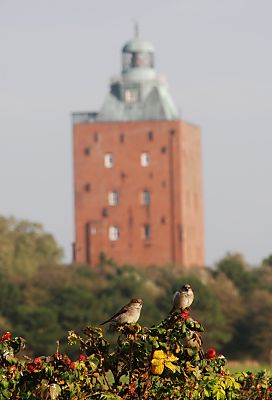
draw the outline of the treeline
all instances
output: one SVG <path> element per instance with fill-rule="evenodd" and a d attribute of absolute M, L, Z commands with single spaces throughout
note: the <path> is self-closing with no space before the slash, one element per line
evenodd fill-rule
<path fill-rule="evenodd" d="M 95 325 L 106 319 L 135 296 L 143 298 L 145 302 L 140 321 L 141 325 L 151 326 L 165 318 L 171 307 L 173 292 L 186 282 L 191 283 L 195 293 L 195 300 L 192 306 L 191 315 L 205 326 L 204 343 L 205 348 L 212 346 L 232 359 L 254 358 L 264 362 L 270 362 L 272 347 L 271 343 L 272 321 L 272 257 L 268 257 L 259 268 L 252 268 L 238 255 L 227 255 L 212 268 L 198 268 L 188 269 L 174 266 L 139 268 L 127 265 L 121 266 L 116 265 L 105 257 L 101 257 L 101 262 L 94 269 L 84 266 L 64 265 L 60 263 L 62 252 L 52 235 L 46 233 L 40 225 L 8 218 L 0 217 L 0 332 L 11 331 L 13 335 L 22 336 L 27 339 L 29 350 L 35 355 L 55 353 L 58 338 L 61 343 L 61 351 L 71 351 L 66 344 L 67 330 L 79 330 L 90 324 Z"/>

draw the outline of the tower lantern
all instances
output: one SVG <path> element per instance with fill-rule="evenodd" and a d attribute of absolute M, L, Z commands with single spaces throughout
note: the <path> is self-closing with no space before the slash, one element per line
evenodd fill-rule
<path fill-rule="evenodd" d="M 122 65 L 123 63 L 122 73 L 124 74 L 128 73 L 132 69 L 136 68 L 147 69 L 154 69 L 154 49 L 151 43 L 147 42 L 136 37 L 125 44 L 122 50 Z"/>

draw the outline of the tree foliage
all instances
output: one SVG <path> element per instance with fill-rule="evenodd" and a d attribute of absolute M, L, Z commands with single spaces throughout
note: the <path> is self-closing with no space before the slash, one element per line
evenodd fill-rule
<path fill-rule="evenodd" d="M 29 276 L 36 271 L 39 266 L 43 264 L 57 263 L 61 260 L 62 252 L 52 235 L 44 232 L 41 224 L 33 223 L 23 220 L 19 221 L 12 217 L 8 218 L 0 216 L 0 265 L 1 271 L 5 271 L 6 274 L 15 275 Z"/>

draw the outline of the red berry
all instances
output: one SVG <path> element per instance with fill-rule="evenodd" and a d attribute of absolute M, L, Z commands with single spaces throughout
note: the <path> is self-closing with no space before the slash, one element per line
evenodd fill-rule
<path fill-rule="evenodd" d="M 11 373 L 13 374 L 16 373 L 17 369 L 15 365 L 11 365 L 13 366 L 10 366 L 8 370 L 10 374 Z"/>
<path fill-rule="evenodd" d="M 74 370 L 76 365 L 75 362 L 71 362 L 69 366 L 69 369 Z"/>
<path fill-rule="evenodd" d="M 81 361 L 85 361 L 86 359 L 85 355 L 81 354 L 79 356 L 79 360 Z"/>
<path fill-rule="evenodd" d="M 67 356 L 66 356 L 63 361 L 68 367 L 71 363 L 71 359 Z"/>
<path fill-rule="evenodd" d="M 184 309 L 181 314 L 182 319 L 185 320 L 188 318 L 190 310 L 189 312 L 189 309 Z"/>
<path fill-rule="evenodd" d="M 42 362 L 41 358 L 36 358 L 33 360 L 33 364 L 37 369 L 38 367 L 38 369 L 42 367 L 43 361 Z"/>
<path fill-rule="evenodd" d="M 211 359 L 216 357 L 216 350 L 214 348 L 210 348 L 208 349 L 206 354 L 208 359 Z"/>
<path fill-rule="evenodd" d="M 27 370 L 31 373 L 34 371 L 35 367 L 33 364 L 31 364 L 27 366 Z"/>
<path fill-rule="evenodd" d="M 11 335 L 11 332 L 8 331 L 2 336 L 1 341 L 5 341 L 9 339 L 10 339 Z"/>

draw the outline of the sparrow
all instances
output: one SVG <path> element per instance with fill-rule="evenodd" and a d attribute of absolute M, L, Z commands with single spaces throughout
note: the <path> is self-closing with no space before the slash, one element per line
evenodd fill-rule
<path fill-rule="evenodd" d="M 128 303 L 128 304 L 123 307 L 115 314 L 112 317 L 100 324 L 100 326 L 105 324 L 109 322 L 114 322 L 118 324 L 132 323 L 136 323 L 139 319 L 143 303 L 144 303 L 142 299 L 134 298 Z"/>
<path fill-rule="evenodd" d="M 204 357 L 204 352 L 202 346 L 203 342 L 202 335 L 201 336 L 200 332 L 194 331 L 192 336 L 190 339 L 186 337 L 184 338 L 185 346 L 191 348 L 196 349 L 199 355 L 200 359 L 203 359 Z M 189 320 L 193 322 L 197 322 L 191 318 L 186 319 Z"/>
<path fill-rule="evenodd" d="M 199 355 L 200 359 L 203 359 L 204 357 L 204 352 L 202 348 L 203 341 L 200 333 L 195 331 L 191 339 L 184 338 L 185 343 L 186 347 L 196 349 Z"/>
<path fill-rule="evenodd" d="M 190 285 L 189 284 L 185 284 L 174 294 L 173 299 L 173 306 L 170 312 L 171 315 L 174 312 L 181 311 L 185 309 L 190 307 L 194 299 L 194 294 L 192 289 Z"/>

